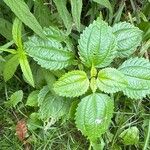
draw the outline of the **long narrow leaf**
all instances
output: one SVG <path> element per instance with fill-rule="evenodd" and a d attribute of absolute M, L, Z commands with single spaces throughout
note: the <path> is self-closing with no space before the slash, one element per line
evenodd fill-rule
<path fill-rule="evenodd" d="M 80 33 L 80 20 L 82 8 L 82 0 L 71 0 L 71 8 L 73 19 L 77 28 L 77 29 Z"/>
<path fill-rule="evenodd" d="M 44 5 L 44 1 L 42 0 L 37 0 L 35 1 L 34 2 L 34 15 L 42 27 L 49 27 L 52 23 L 51 17 L 50 10 L 47 6 L 48 5 Z"/>
<path fill-rule="evenodd" d="M 25 78 L 29 83 L 30 84 L 34 87 L 34 82 L 32 72 L 28 61 L 26 55 L 22 53 L 21 55 L 20 53 L 19 60 L 21 68 L 22 71 Z"/>
<path fill-rule="evenodd" d="M 113 11 L 111 5 L 112 4 L 108 1 L 110 0 L 92 0 L 95 2 L 99 3 L 99 4 L 104 6 L 109 9 L 109 10 L 112 15 Z"/>
<path fill-rule="evenodd" d="M 67 1 L 65 0 L 53 0 L 57 8 L 58 12 L 62 19 L 64 23 L 64 24 L 68 31 L 70 31 L 72 26 L 72 20 L 71 16 L 68 11 L 66 5 Z"/>
<path fill-rule="evenodd" d="M 45 38 L 45 37 L 42 31 L 42 28 L 34 16 L 30 11 L 29 8 L 26 3 L 22 0 L 4 0 L 4 1 L 10 8 L 19 19 L 30 28 L 37 34 L 41 37 L 44 38 Z"/>
<path fill-rule="evenodd" d="M 22 22 L 17 18 L 15 18 L 13 25 L 12 31 L 13 39 L 15 43 L 18 47 L 22 49 L 22 41 L 21 36 L 22 32 L 21 34 L 22 28 Z"/>

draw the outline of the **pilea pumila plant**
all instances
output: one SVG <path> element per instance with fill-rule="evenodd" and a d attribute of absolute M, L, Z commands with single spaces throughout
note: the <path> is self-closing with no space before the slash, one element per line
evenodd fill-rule
<path fill-rule="evenodd" d="M 148 94 L 150 94 L 150 64 L 148 60 L 144 58 L 139 58 L 132 55 L 140 44 L 142 37 L 142 32 L 138 28 L 127 22 L 121 22 L 116 24 L 112 27 L 108 26 L 108 24 L 99 18 L 98 18 L 84 30 L 79 39 L 77 48 L 74 47 L 68 36 L 58 29 L 53 27 L 44 28 L 43 32 L 46 38 L 42 38 L 36 35 L 30 37 L 28 41 L 23 44 L 27 54 L 35 60 L 41 67 L 51 71 L 51 75 L 57 75 L 51 79 L 49 87 L 51 88 L 44 87 L 40 92 L 38 96 L 39 114 L 41 118 L 59 117 L 63 115 L 64 104 L 62 103 L 69 101 L 73 102 L 76 96 L 79 100 L 79 102 L 75 114 L 75 123 L 77 127 L 82 133 L 83 135 L 87 136 L 93 146 L 98 143 L 98 139 L 107 131 L 113 116 L 114 103 L 113 94 L 117 92 L 122 92 L 131 99 L 140 99 L 144 97 Z M 119 60 L 119 58 L 123 58 L 124 62 L 116 68 L 113 68 L 113 63 L 114 59 Z M 53 105 L 53 110 L 49 110 L 49 105 Z M 58 75 L 59 69 L 62 74 Z M 126 60 L 127 57 L 131 57 Z M 78 49 L 78 52 L 75 51 Z"/>
<path fill-rule="evenodd" d="M 22 24 L 20 20 L 16 18 L 13 25 L 13 37 L 14 41 L 17 46 L 17 50 L 1 48 L 4 51 L 11 52 L 12 54 L 4 68 L 4 75 L 5 81 L 9 80 L 14 73 L 18 65 L 20 64 L 25 80 L 32 86 L 38 88 L 29 95 L 26 105 L 31 106 L 38 107 L 38 113 L 31 114 L 30 118 L 37 118 L 43 120 L 45 124 L 45 130 L 59 119 L 70 113 L 75 112 L 75 123 L 77 127 L 82 133 L 85 136 L 90 140 L 91 145 L 96 149 L 102 139 L 102 135 L 108 130 L 113 115 L 114 107 L 114 94 L 118 92 L 123 92 L 128 97 L 132 99 L 142 99 L 148 94 L 150 94 L 150 64 L 147 59 L 143 58 L 134 57 L 134 54 L 141 42 L 142 38 L 142 31 L 130 23 L 124 22 L 117 23 L 111 28 L 106 22 L 99 18 L 85 28 L 78 41 L 78 45 L 76 48 L 71 39 L 71 38 L 62 31 L 55 27 L 44 28 L 42 33 L 30 37 L 26 42 L 22 43 L 21 34 Z M 39 69 L 32 72 L 27 59 L 27 54 L 34 59 L 41 67 L 36 64 L 33 64 Z M 39 90 L 39 86 L 44 78 L 47 84 Z M 11 62 L 15 63 L 14 67 L 12 72 L 8 69 Z M 113 65 L 119 60 L 119 65 Z M 120 66 L 120 61 L 124 60 Z M 112 66 L 118 66 L 115 68 Z"/>

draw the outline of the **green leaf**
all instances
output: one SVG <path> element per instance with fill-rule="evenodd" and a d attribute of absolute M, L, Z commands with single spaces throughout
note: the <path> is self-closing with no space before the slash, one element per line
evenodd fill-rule
<path fill-rule="evenodd" d="M 0 62 L 5 62 L 5 60 L 0 54 Z"/>
<path fill-rule="evenodd" d="M 110 27 L 103 21 L 99 19 L 96 21 L 95 21 L 86 28 L 83 32 L 80 37 L 79 44 L 79 54 L 82 61 L 87 67 L 92 67 L 93 64 L 96 68 L 99 68 L 107 66 L 112 62 L 116 55 L 116 41 L 115 37 L 112 32 Z"/>
<path fill-rule="evenodd" d="M 124 75 L 124 74 L 117 70 L 113 68 L 105 68 L 107 69 L 103 69 L 99 71 L 97 81 L 97 85 L 100 90 L 105 92 L 108 93 L 114 93 L 122 90 L 126 88 L 127 86 L 127 81 L 125 76 Z"/>
<path fill-rule="evenodd" d="M 7 81 L 12 78 L 15 72 L 16 71 L 19 64 L 19 59 L 17 54 L 13 56 L 8 60 L 7 60 L 4 66 L 3 77 L 4 75 L 4 80 Z"/>
<path fill-rule="evenodd" d="M 52 24 L 51 19 L 51 15 L 50 12 L 51 14 L 49 7 L 46 5 L 45 5 L 43 0 L 35 0 L 34 3 L 34 15 L 42 27 L 48 27 Z"/>
<path fill-rule="evenodd" d="M 23 97 L 23 92 L 24 91 L 20 90 L 18 91 L 17 91 L 11 95 L 10 100 L 6 102 L 6 106 L 9 107 L 16 107 L 17 104 L 22 101 Z"/>
<path fill-rule="evenodd" d="M 109 10 L 112 15 L 113 11 L 111 5 L 112 4 L 108 1 L 110 0 L 92 0 L 95 2 L 99 3 L 99 4 L 104 6 L 109 9 Z"/>
<path fill-rule="evenodd" d="M 42 103 L 39 103 L 42 105 L 39 105 L 40 109 L 39 110 L 39 115 L 42 120 L 46 120 L 50 118 L 59 119 L 67 113 L 69 112 L 69 107 L 70 109 L 68 101 L 67 102 L 64 98 L 52 95 L 53 94 L 49 93 L 44 97 L 43 98 Z"/>
<path fill-rule="evenodd" d="M 53 93 L 54 93 L 53 89 L 53 85 L 56 80 L 55 76 L 48 70 L 44 69 L 41 71 L 43 71 L 43 75 L 45 79 L 50 91 Z"/>
<path fill-rule="evenodd" d="M 38 98 L 39 90 L 35 90 L 37 91 L 32 91 L 29 95 L 27 99 L 26 105 L 29 106 L 33 107 L 37 107 L 38 105 Z"/>
<path fill-rule="evenodd" d="M 71 0 L 71 8 L 73 19 L 75 23 L 77 29 L 80 33 L 81 24 L 80 23 L 81 15 L 82 7 L 83 3 L 82 5 L 82 0 Z"/>
<path fill-rule="evenodd" d="M 89 87 L 89 80 L 85 72 L 84 71 L 74 70 L 76 71 L 72 71 L 67 73 L 60 78 L 59 79 L 54 85 L 54 90 L 57 94 L 61 96 L 72 97 L 77 97 L 84 94 L 88 89 Z"/>
<path fill-rule="evenodd" d="M 16 45 L 21 49 L 22 49 L 22 31 L 21 33 L 22 29 L 22 22 L 17 18 L 16 17 L 13 23 L 13 26 L 12 31 L 13 39 Z"/>
<path fill-rule="evenodd" d="M 141 99 L 147 95 L 148 94 L 150 94 L 150 62 L 147 60 L 143 58 L 131 58 L 127 60 L 119 67 L 119 69 L 118 70 L 123 73 L 126 77 L 128 82 L 128 84 L 127 88 L 123 90 L 124 94 L 131 98 L 136 99 Z"/>
<path fill-rule="evenodd" d="M 150 39 L 150 22 L 141 22 L 138 26 L 143 32 L 144 30 L 144 34 L 143 38 L 145 41 Z"/>
<path fill-rule="evenodd" d="M 119 136 L 121 139 L 122 137 L 123 144 L 128 145 L 133 145 L 138 144 L 139 140 L 139 131 L 137 127 L 135 126 L 132 127 L 127 129 L 122 132 Z"/>
<path fill-rule="evenodd" d="M 19 56 L 19 60 L 21 68 L 22 71 L 25 78 L 28 82 L 30 85 L 34 87 L 34 81 L 31 69 L 26 55 L 24 54 L 26 53 L 21 53 Z"/>
<path fill-rule="evenodd" d="M 42 68 L 38 65 L 35 63 L 31 63 L 30 67 L 31 65 L 31 68 L 34 68 L 32 70 L 33 76 L 35 83 L 35 88 L 37 89 L 41 89 L 46 83 L 45 79 L 43 75 L 43 70 L 42 72 L 43 68 Z"/>
<path fill-rule="evenodd" d="M 38 129 L 38 128 L 42 128 L 42 122 L 39 118 L 39 114 L 37 113 L 32 113 L 29 117 L 29 118 L 27 122 L 28 129 L 32 131 Z"/>
<path fill-rule="evenodd" d="M 78 106 L 75 119 L 76 121 L 76 125 L 79 130 L 92 141 L 94 141 L 98 138 L 101 137 L 102 134 L 106 132 L 110 124 L 113 113 L 114 103 L 108 95 L 98 93 L 94 93 L 82 99 Z"/>
<path fill-rule="evenodd" d="M 38 35 L 43 38 L 45 38 L 45 37 L 42 31 L 42 27 L 39 24 L 36 19 L 30 11 L 28 6 L 27 5 L 24 1 L 25 0 L 4 0 L 4 1 L 10 8 L 19 19 L 26 25 L 30 28 Z"/>
<path fill-rule="evenodd" d="M 129 23 L 125 22 L 121 22 L 116 24 L 113 26 L 113 32 L 117 39 L 118 52 L 118 56 L 121 57 L 127 57 L 134 53 L 136 50 L 137 46 L 139 46 L 141 41 L 142 41 L 142 33 L 143 33 L 140 29 Z"/>
<path fill-rule="evenodd" d="M 38 106 L 42 105 L 42 104 L 44 100 L 44 99 L 50 91 L 48 86 L 44 86 L 40 91 L 38 95 Z"/>
<path fill-rule="evenodd" d="M 4 52 L 8 52 L 12 54 L 16 54 L 17 52 L 17 51 L 13 49 L 9 49 L 5 48 L 2 46 L 0 48 L 0 53 Z"/>
<path fill-rule="evenodd" d="M 70 14 L 68 10 L 67 11 L 66 3 L 67 5 L 67 0 L 53 0 L 55 4 L 59 14 L 60 15 L 62 19 L 64 24 L 68 31 L 70 31 L 72 27 L 72 19 Z"/>
<path fill-rule="evenodd" d="M 6 39 L 11 40 L 12 40 L 12 33 L 11 35 L 12 28 L 12 24 L 8 21 L 2 18 L 0 18 L 0 34 L 6 38 Z"/>
<path fill-rule="evenodd" d="M 30 38 L 28 42 L 25 43 L 25 49 L 28 54 L 36 61 L 38 62 L 38 64 L 47 69 L 54 70 L 56 70 L 61 69 L 73 64 L 74 63 L 73 54 L 67 47 L 63 47 L 62 41 L 61 43 L 60 40 L 60 33 L 57 32 L 57 33 L 55 36 L 56 30 L 53 30 L 53 28 L 45 28 L 44 33 L 47 37 L 48 38 L 44 40 L 37 36 L 34 36 Z M 57 36 L 58 34 L 58 38 L 57 40 Z"/>

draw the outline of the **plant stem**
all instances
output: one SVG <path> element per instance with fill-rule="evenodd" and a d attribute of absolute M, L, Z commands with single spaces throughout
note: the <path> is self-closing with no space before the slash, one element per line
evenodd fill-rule
<path fill-rule="evenodd" d="M 147 150 L 149 144 L 150 136 L 150 119 L 149 121 L 148 130 L 146 138 L 144 145 L 143 150 Z"/>
<path fill-rule="evenodd" d="M 90 141 L 90 144 L 88 150 L 91 150 L 92 145 Z"/>

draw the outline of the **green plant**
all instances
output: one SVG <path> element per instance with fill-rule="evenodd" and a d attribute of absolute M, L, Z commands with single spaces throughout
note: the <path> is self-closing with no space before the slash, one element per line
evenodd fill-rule
<path fill-rule="evenodd" d="M 77 2 L 73 0 L 70 1 L 71 5 L 72 18 L 66 7 L 67 1 L 57 0 L 53 0 L 58 12 L 61 17 L 64 24 L 63 30 L 53 25 L 49 26 L 50 22 L 43 22 L 41 17 L 38 18 L 42 26 L 47 26 L 42 29 L 42 28 L 33 15 L 24 1 L 20 0 L 15 1 L 7 0 L 3 0 L 11 9 L 17 17 L 15 19 L 12 26 L 12 37 L 16 47 L 12 49 L 8 49 L 13 43 L 0 47 L 0 51 L 10 52 L 11 54 L 4 58 L 8 61 L 5 62 L 3 72 L 4 80 L 7 81 L 12 78 L 19 64 L 23 73 L 23 77 L 25 81 L 35 88 L 34 90 L 29 89 L 29 95 L 26 102 L 26 107 L 31 107 L 35 110 L 28 113 L 28 127 L 30 131 L 34 131 L 38 129 L 43 125 L 44 133 L 61 118 L 62 122 L 70 119 L 74 119 L 77 128 L 89 139 L 90 143 L 89 150 L 91 146 L 95 149 L 103 149 L 104 146 L 103 135 L 109 128 L 114 111 L 114 108 L 117 104 L 117 96 L 122 94 L 131 99 L 142 99 L 150 94 L 150 65 L 149 60 L 142 57 L 137 57 L 136 54 L 142 41 L 143 32 L 132 24 L 125 22 L 116 23 L 111 27 L 103 20 L 101 15 L 88 26 L 84 29 L 80 22 L 82 6 L 83 5 L 81 0 Z M 136 135 L 133 135 L 132 141 L 127 141 L 134 127 L 123 131 L 120 135 L 126 145 L 137 144 L 139 139 L 135 137 L 139 132 L 136 127 Z M 23 93 L 21 90 L 14 93 L 6 104 L 6 106 L 13 107 L 15 108 L 23 99 Z M 103 1 L 93 0 L 108 8 L 110 13 L 108 17 L 109 22 L 111 22 L 113 10 L 108 0 Z M 32 36 L 28 36 L 28 40 L 22 36 L 24 32 L 23 24 L 23 23 L 33 30 L 36 34 Z M 83 33 L 79 34 L 79 39 L 78 41 L 71 32 L 74 29 L 80 33 L 83 29 Z M 35 3 L 36 8 L 41 2 L 37 0 Z M 22 7 L 15 8 L 18 4 Z M 43 6 L 42 10 L 48 10 Z M 9 35 L 8 39 L 11 39 L 11 35 Z M 125 136 L 128 131 L 129 136 Z M 116 18 L 114 22 L 118 22 Z M 64 31 L 65 27 L 68 31 Z"/>

